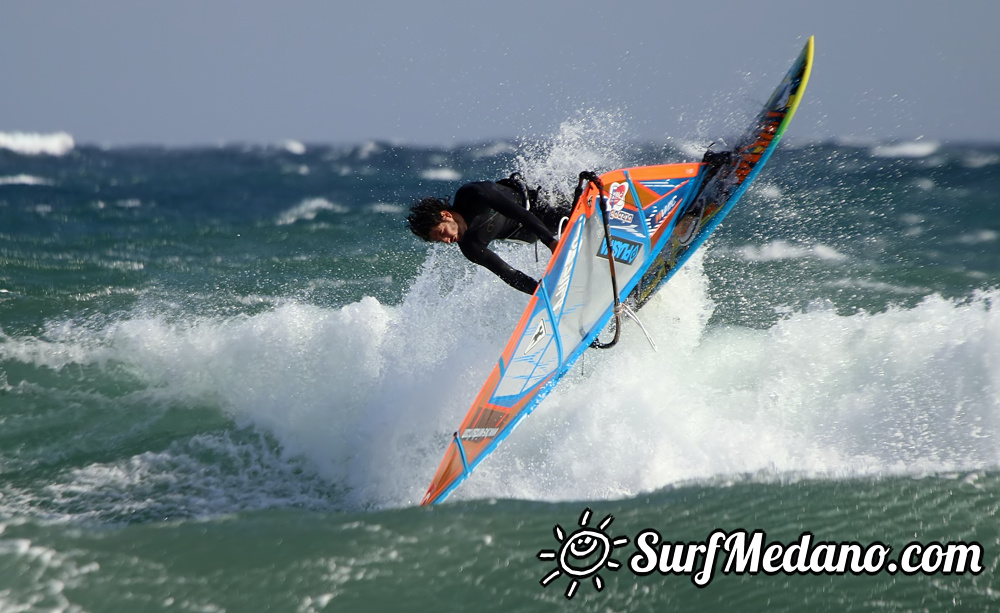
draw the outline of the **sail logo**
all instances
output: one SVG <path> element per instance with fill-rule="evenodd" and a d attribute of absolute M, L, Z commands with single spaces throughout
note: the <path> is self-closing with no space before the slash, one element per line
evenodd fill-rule
<path fill-rule="evenodd" d="M 614 260 L 630 266 L 637 258 L 641 249 L 641 245 L 637 243 L 623 239 L 612 237 L 611 244 Z M 607 241 L 601 241 L 597 256 L 604 258 L 608 258 L 608 252 Z"/>
<path fill-rule="evenodd" d="M 632 223 L 634 216 L 631 212 L 621 210 L 612 210 L 609 214 L 609 219 L 617 219 L 625 223 Z"/>
<path fill-rule="evenodd" d="M 610 211 L 620 211 L 624 208 L 628 187 L 627 183 L 622 183 L 614 182 L 609 189 L 609 198 L 608 207 Z"/>
<path fill-rule="evenodd" d="M 546 336 L 546 329 L 544 323 L 540 318 L 538 326 L 528 345 L 524 350 L 523 355 L 528 355 L 531 351 L 538 343 L 543 338 Z"/>
<path fill-rule="evenodd" d="M 612 558 L 613 549 L 627 545 L 630 540 L 626 537 L 612 538 L 604 531 L 613 521 L 614 517 L 609 513 L 595 529 L 588 527 L 592 511 L 588 507 L 581 515 L 579 521 L 580 528 L 567 536 L 562 527 L 556 523 L 553 533 L 560 544 L 559 550 L 541 550 L 537 555 L 538 560 L 556 560 L 557 566 L 539 581 L 544 588 L 565 573 L 571 579 L 565 593 L 566 599 L 572 599 L 578 589 L 581 580 L 592 578 L 592 582 L 596 590 L 600 592 L 604 587 L 604 581 L 599 572 L 605 568 L 615 572 L 622 567 L 622 563 Z"/>
<path fill-rule="evenodd" d="M 469 428 L 461 432 L 461 438 L 464 440 L 474 440 L 493 437 L 499 433 L 499 428 Z"/>

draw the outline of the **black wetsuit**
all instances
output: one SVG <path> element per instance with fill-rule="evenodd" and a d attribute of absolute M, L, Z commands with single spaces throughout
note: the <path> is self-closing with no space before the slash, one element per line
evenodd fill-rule
<path fill-rule="evenodd" d="M 491 241 L 508 239 L 530 242 L 540 239 L 547 245 L 555 240 L 552 232 L 557 228 L 560 211 L 553 209 L 537 209 L 545 222 L 525 208 L 524 195 L 513 188 L 489 181 L 466 184 L 457 191 L 453 203 L 453 210 L 461 215 L 467 224 L 467 230 L 458 243 L 463 254 L 471 261 L 487 268 L 513 287 L 531 295 L 537 287 L 537 281 L 515 269 L 487 247 Z M 537 208 L 533 203 L 532 212 Z"/>

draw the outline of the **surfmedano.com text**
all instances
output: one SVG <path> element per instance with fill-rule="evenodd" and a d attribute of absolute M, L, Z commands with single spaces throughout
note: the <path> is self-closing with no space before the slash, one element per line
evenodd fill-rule
<path fill-rule="evenodd" d="M 645 576 L 657 572 L 664 575 L 688 575 L 697 587 L 707 587 L 712 580 L 718 566 L 723 574 L 750 575 L 800 574 L 829 575 L 894 573 L 901 572 L 905 575 L 926 574 L 978 574 L 982 572 L 983 548 L 978 542 L 921 543 L 912 541 L 900 549 L 898 555 L 892 556 L 893 548 L 878 541 L 865 545 L 855 542 L 815 542 L 812 532 L 803 532 L 794 543 L 767 542 L 765 532 L 739 530 L 729 533 L 719 530 L 712 532 L 706 542 L 664 542 L 659 532 L 649 529 L 637 534 L 634 544 L 638 551 L 629 558 L 628 566 L 635 575 Z"/>

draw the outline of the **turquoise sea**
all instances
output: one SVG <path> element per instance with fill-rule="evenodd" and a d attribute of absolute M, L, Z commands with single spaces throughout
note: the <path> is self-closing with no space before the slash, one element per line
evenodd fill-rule
<path fill-rule="evenodd" d="M 190 148 L 92 146 L 61 137 L 9 139 L 0 151 L 0 612 L 18 611 L 491 611 L 564 609 L 590 611 L 919 611 L 1000 609 L 1000 252 L 1000 144 L 853 141 L 783 142 L 753 186 L 703 250 L 639 314 L 661 349 L 655 354 L 634 326 L 615 350 L 588 353 L 554 392 L 442 506 L 417 506 L 449 441 L 518 318 L 527 298 L 463 259 L 454 247 L 421 243 L 403 225 L 408 205 L 420 195 L 450 195 L 464 181 L 500 178 L 518 169 L 532 182 L 569 193 L 579 170 L 697 160 L 708 142 L 632 142 L 576 125 L 550 138 L 430 147 L 377 142 L 337 146 L 294 142 Z M 702 588 L 682 574 L 640 576 L 628 568 L 636 535 L 651 528 L 671 542 L 704 542 L 713 531 L 765 531 L 768 541 L 794 542 L 807 532 L 822 542 L 884 543 L 896 554 L 909 543 L 979 543 L 984 554 L 980 573 L 722 573 Z M 557 564 L 538 552 L 557 549 L 588 508 L 610 536 L 630 539 L 610 555 L 622 566 L 600 570 L 601 591 L 589 576 L 568 599 L 569 575 L 541 584 Z M 545 267 L 547 249 L 502 245 L 503 257 L 537 277 Z"/>

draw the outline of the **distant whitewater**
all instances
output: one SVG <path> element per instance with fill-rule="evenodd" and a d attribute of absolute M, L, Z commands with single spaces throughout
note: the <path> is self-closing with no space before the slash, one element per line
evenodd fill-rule
<path fill-rule="evenodd" d="M 64 155 L 73 149 L 75 145 L 73 137 L 69 133 L 62 132 L 51 134 L 26 133 L 18 132 L 6 133 L 0 132 L 0 149 L 7 149 L 23 155 L 52 155 L 59 156 Z"/>

